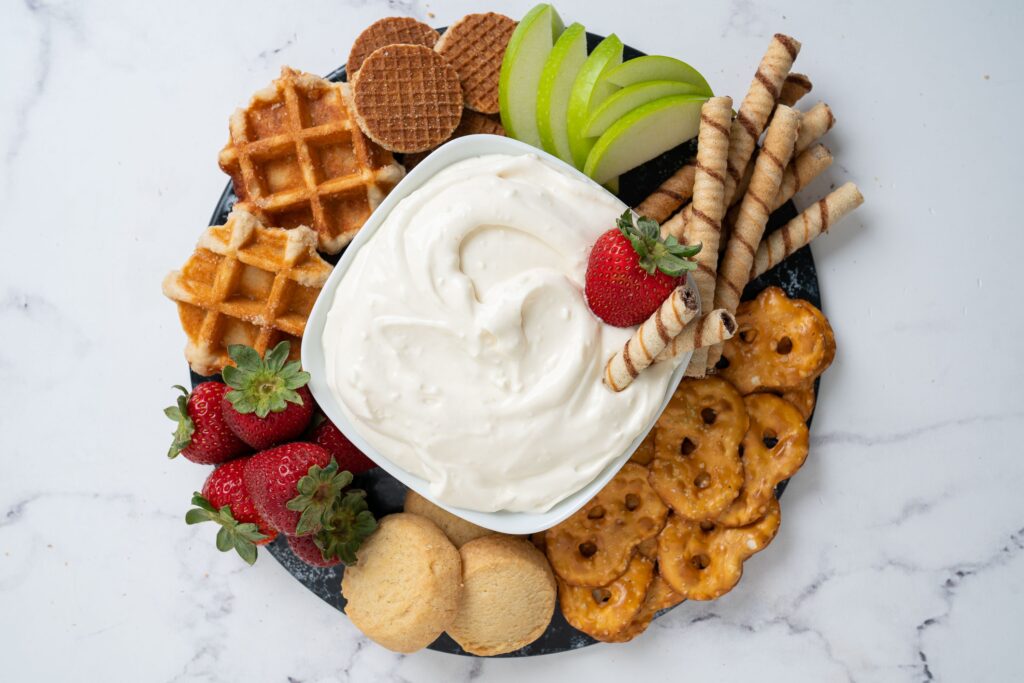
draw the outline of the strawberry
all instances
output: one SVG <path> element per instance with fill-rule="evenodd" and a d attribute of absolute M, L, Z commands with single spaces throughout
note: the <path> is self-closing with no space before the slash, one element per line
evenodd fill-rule
<path fill-rule="evenodd" d="M 313 539 L 316 545 L 322 552 L 322 556 L 327 559 L 339 559 L 346 564 L 355 564 L 357 560 L 356 553 L 363 541 L 376 530 L 377 524 L 365 500 L 366 494 L 363 490 L 349 489 L 342 498 L 337 498 L 325 518 L 321 529 L 315 532 Z"/>
<path fill-rule="evenodd" d="M 247 563 L 253 564 L 257 555 L 256 546 L 271 542 L 278 534 L 266 524 L 257 511 L 245 485 L 243 476 L 247 459 L 237 459 L 217 467 L 203 484 L 202 493 L 194 493 L 192 502 L 196 507 L 188 511 L 185 518 L 188 524 L 212 521 L 220 525 L 216 540 L 218 549 L 225 551 L 234 548 Z"/>
<path fill-rule="evenodd" d="M 338 464 L 322 447 L 309 443 L 292 443 L 261 452 L 248 459 L 243 476 L 247 487 L 252 493 L 256 508 L 274 529 L 289 536 L 305 537 L 312 534 L 314 542 L 323 552 L 323 558 L 339 558 L 346 563 L 355 562 L 355 553 L 362 541 L 376 529 L 376 523 L 366 504 L 364 491 L 354 489 L 343 492 L 353 479 L 351 472 L 339 470 Z"/>
<path fill-rule="evenodd" d="M 338 463 L 340 468 L 348 471 L 356 475 L 378 466 L 345 437 L 337 427 L 328 418 L 323 417 L 322 421 L 312 429 L 310 439 L 326 449 L 335 459 Z"/>
<path fill-rule="evenodd" d="M 225 381 L 232 389 L 223 396 L 222 405 L 226 423 L 240 439 L 254 448 L 263 449 L 294 439 L 304 432 L 310 421 L 315 405 L 313 398 L 306 385 L 310 377 L 308 373 L 301 371 L 299 362 L 287 362 L 290 350 L 289 342 L 280 342 L 261 359 L 253 348 L 241 345 L 230 345 L 228 351 L 236 366 L 226 366 L 222 373 Z"/>
<path fill-rule="evenodd" d="M 168 452 L 168 458 L 174 458 L 180 453 L 190 461 L 201 464 L 218 464 L 247 453 L 251 450 L 229 427 L 225 420 L 222 399 L 230 388 L 221 382 L 203 382 L 190 393 L 183 386 L 175 385 L 182 395 L 178 397 L 176 405 L 165 409 L 165 415 L 178 423 L 173 442 Z"/>
<path fill-rule="evenodd" d="M 319 567 L 327 567 L 334 566 L 340 563 L 340 559 L 336 557 L 330 558 L 326 558 L 312 536 L 304 536 L 300 537 L 290 536 L 287 539 L 288 544 L 294 554 L 307 564 Z"/>
<path fill-rule="evenodd" d="M 351 475 L 346 472 L 338 473 L 336 465 L 334 471 L 325 473 L 332 458 L 326 450 L 315 444 L 298 442 L 283 445 L 258 453 L 247 460 L 244 475 L 244 481 L 253 498 L 256 508 L 273 529 L 288 535 L 304 535 L 317 528 L 318 523 L 340 491 L 351 482 Z M 314 480 L 304 493 L 309 493 L 303 510 L 296 510 L 288 505 L 300 492 L 298 485 L 301 480 L 306 480 L 308 474 Z M 299 525 L 304 513 L 307 517 L 300 532 Z"/>
<path fill-rule="evenodd" d="M 696 263 L 688 260 L 700 251 L 701 245 L 688 246 L 679 244 L 674 236 L 668 236 L 662 241 L 657 221 L 641 216 L 634 226 L 631 210 L 626 210 L 617 222 L 617 227 L 602 234 L 595 243 L 590 254 L 585 280 L 585 295 L 592 312 L 600 319 L 613 326 L 628 327 L 640 324 L 650 317 L 679 284 L 686 271 L 697 269 Z"/>

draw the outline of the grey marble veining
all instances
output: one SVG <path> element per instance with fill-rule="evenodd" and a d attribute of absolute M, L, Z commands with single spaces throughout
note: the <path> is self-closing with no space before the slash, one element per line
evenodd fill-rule
<path fill-rule="evenodd" d="M 827 100 L 839 120 L 827 141 L 838 163 L 796 199 L 802 207 L 845 180 L 857 180 L 868 203 L 814 246 L 823 297 L 840 349 L 822 387 L 807 464 L 785 492 L 782 529 L 771 546 L 748 563 L 740 587 L 716 602 L 685 604 L 659 620 L 636 642 L 526 660 L 477 660 L 424 652 L 402 657 L 375 646 L 265 554 L 252 569 L 214 548 L 211 529 L 185 526 L 182 517 L 207 470 L 164 457 L 172 426 L 159 411 L 174 398 L 169 386 L 187 380 L 175 308 L 159 294 L 162 276 L 185 260 L 225 182 L 216 162 L 230 112 L 286 64 L 323 74 L 340 65 L 359 30 L 380 16 L 406 13 L 442 26 L 483 5 L 466 0 L 275 3 L 150 3 L 29 0 L 0 5 L 0 236 L 0 596 L 0 677 L 4 680 L 213 681 L 619 681 L 623 680 L 894 681 L 1011 681 L 1024 679 L 1019 630 L 1024 604 L 1024 459 L 1017 433 L 1023 426 L 1019 257 L 1024 240 L 1013 210 L 1020 161 L 1012 116 L 1024 102 L 1018 79 L 1024 9 L 992 1 L 936 7 L 931 3 L 756 2 L 688 3 L 642 0 L 626 3 L 556 2 L 563 17 L 646 50 L 680 57 L 705 72 L 716 91 L 742 97 L 770 34 L 782 30 L 804 42 L 796 68 L 816 84 L 808 102 Z M 494 1 L 486 6 L 519 17 L 531 3 Z"/>

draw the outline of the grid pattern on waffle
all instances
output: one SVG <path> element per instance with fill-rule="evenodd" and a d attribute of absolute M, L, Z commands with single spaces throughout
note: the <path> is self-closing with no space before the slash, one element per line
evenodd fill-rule
<path fill-rule="evenodd" d="M 297 359 L 302 335 L 312 306 L 332 269 L 316 252 L 316 235 L 305 226 L 290 230 L 264 228 L 251 214 L 235 209 L 225 225 L 209 227 L 201 237 L 196 250 L 181 270 L 170 273 L 164 281 L 164 294 L 178 303 L 179 315 L 188 338 L 186 357 L 194 371 L 203 375 L 215 374 L 230 362 L 226 349 L 231 344 L 244 344 L 254 347 L 261 355 L 282 340 L 291 341 L 291 356 Z"/>
<path fill-rule="evenodd" d="M 347 72 L 350 78 L 358 71 L 365 59 L 378 48 L 396 44 L 414 44 L 433 48 L 439 37 L 438 32 L 431 27 L 410 17 L 386 17 L 369 26 L 357 37 L 352 46 L 346 66 Z"/>
<path fill-rule="evenodd" d="M 220 165 L 232 178 L 240 207 L 256 215 L 268 225 L 290 229 L 304 224 L 316 231 L 320 250 L 336 254 L 347 244 L 403 173 L 390 154 L 365 138 L 356 125 L 346 105 L 341 86 L 285 67 L 280 77 L 268 88 L 256 94 L 246 109 L 237 111 L 230 120 L 230 141 L 220 153 Z"/>
<path fill-rule="evenodd" d="M 463 88 L 465 105 L 470 109 L 484 113 L 496 113 L 499 107 L 498 90 L 499 74 L 507 45 L 517 23 L 504 15 L 493 13 L 467 15 L 448 29 L 436 49 L 458 73 Z"/>
<path fill-rule="evenodd" d="M 353 100 L 364 131 L 382 146 L 396 151 L 415 152 L 429 149 L 448 139 L 460 121 L 463 107 L 461 86 L 454 70 L 434 51 L 421 46 L 407 45 L 394 45 L 376 50 L 363 64 L 353 82 Z"/>

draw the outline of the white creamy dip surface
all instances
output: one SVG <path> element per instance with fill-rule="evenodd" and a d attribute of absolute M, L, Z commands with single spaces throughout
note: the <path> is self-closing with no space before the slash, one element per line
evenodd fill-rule
<path fill-rule="evenodd" d="M 637 437 L 658 411 L 674 368 L 667 362 L 650 367 L 625 391 L 615 394 L 602 384 L 603 366 L 634 331 L 605 325 L 591 313 L 584 299 L 584 279 L 590 247 L 627 207 L 612 195 L 529 154 L 483 156 L 456 163 L 435 175 L 398 204 L 357 254 L 338 285 L 323 333 L 328 386 L 359 435 L 397 465 L 430 482 L 432 495 L 446 504 L 481 511 L 543 512 L 589 483 Z"/>

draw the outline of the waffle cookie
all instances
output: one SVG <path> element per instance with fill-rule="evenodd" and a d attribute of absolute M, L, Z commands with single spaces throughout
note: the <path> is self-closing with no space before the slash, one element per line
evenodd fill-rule
<path fill-rule="evenodd" d="M 195 251 L 181 270 L 170 273 L 163 281 L 163 293 L 178 304 L 179 316 L 188 340 L 184 353 L 192 369 L 200 375 L 214 375 L 230 362 L 226 349 L 229 344 L 244 344 L 254 347 L 261 355 L 282 340 L 291 341 L 292 359 L 298 359 L 301 339 L 311 308 L 333 268 L 316 254 L 316 234 L 304 227 L 288 230 L 263 227 L 257 219 L 246 211 L 235 208 L 224 225 L 210 227 L 201 236 Z"/>
<path fill-rule="evenodd" d="M 283 66 L 281 76 L 268 87 L 256 93 L 246 108 L 237 110 L 229 120 L 230 140 L 219 154 L 219 166 L 231 176 L 239 206 L 269 225 L 285 228 L 307 225 L 317 233 L 319 251 L 334 254 L 348 244 L 373 210 L 405 173 L 390 154 L 365 137 L 356 125 L 343 96 L 344 84 L 336 84 Z"/>
<path fill-rule="evenodd" d="M 433 48 L 438 41 L 439 35 L 435 29 L 410 17 L 386 17 L 375 22 L 365 29 L 354 41 L 345 68 L 350 79 L 357 72 L 367 57 L 376 50 L 382 47 L 398 44 L 413 44 Z"/>
<path fill-rule="evenodd" d="M 393 45 L 377 49 L 366 59 L 352 81 L 352 96 L 356 118 L 361 129 L 370 138 L 386 149 L 396 152 L 413 153 L 431 149 L 450 137 L 459 123 L 462 115 L 462 90 L 457 73 L 433 50 L 419 45 Z"/>
<path fill-rule="evenodd" d="M 457 72 L 462 86 L 465 106 L 472 110 L 483 113 L 495 113 L 499 111 L 499 75 L 506 48 L 518 22 L 495 12 L 465 15 L 449 27 L 434 47 Z"/>

